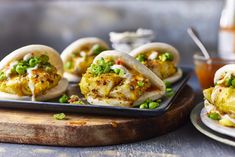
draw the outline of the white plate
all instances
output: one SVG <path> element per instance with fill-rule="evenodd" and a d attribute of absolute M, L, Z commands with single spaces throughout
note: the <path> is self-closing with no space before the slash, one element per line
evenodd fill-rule
<path fill-rule="evenodd" d="M 206 126 L 215 131 L 222 134 L 230 136 L 235 138 L 235 128 L 227 127 L 220 125 L 218 121 L 217 120 L 213 120 L 208 117 L 207 113 L 205 108 L 204 107 L 201 111 L 200 116 L 202 121 Z"/>
<path fill-rule="evenodd" d="M 214 131 L 205 125 L 202 121 L 200 117 L 200 113 L 201 113 L 203 107 L 204 107 L 204 102 L 197 104 L 192 111 L 190 115 L 190 119 L 192 123 L 198 131 L 199 131 L 203 134 L 215 140 L 228 145 L 235 147 L 235 139 L 232 137 L 222 134 L 219 133 Z"/>

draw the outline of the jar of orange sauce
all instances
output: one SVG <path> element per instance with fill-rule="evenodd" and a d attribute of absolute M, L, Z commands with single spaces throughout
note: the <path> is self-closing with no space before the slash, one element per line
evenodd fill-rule
<path fill-rule="evenodd" d="M 217 70 L 221 67 L 227 64 L 235 64 L 235 60 L 222 59 L 222 58 L 217 57 L 213 57 L 209 60 L 208 60 L 203 56 L 196 54 L 192 57 L 194 58 L 195 71 L 200 84 L 203 90 L 204 89 L 214 86 L 214 75 Z"/>

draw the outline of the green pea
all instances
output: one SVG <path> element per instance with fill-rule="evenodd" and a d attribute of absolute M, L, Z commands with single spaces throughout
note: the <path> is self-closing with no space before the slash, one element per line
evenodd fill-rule
<path fill-rule="evenodd" d="M 147 109 L 148 108 L 148 104 L 146 103 L 144 103 L 140 105 L 139 108 L 142 109 Z"/>
<path fill-rule="evenodd" d="M 36 58 L 31 58 L 29 61 L 29 66 L 31 67 L 35 67 L 38 63 L 38 59 Z"/>
<path fill-rule="evenodd" d="M 209 112 L 208 117 L 214 120 L 220 120 L 221 118 L 219 114 L 217 113 L 210 113 Z"/>
<path fill-rule="evenodd" d="M 146 56 L 144 54 L 140 54 L 135 58 L 140 62 L 144 62 L 146 60 Z"/>
<path fill-rule="evenodd" d="M 167 59 L 165 55 L 161 55 L 160 54 L 159 59 L 164 62 L 164 61 L 168 60 Z"/>
<path fill-rule="evenodd" d="M 11 73 L 16 73 L 16 65 L 14 65 L 11 69 Z"/>
<path fill-rule="evenodd" d="M 122 69 L 120 69 L 119 76 L 124 76 L 125 74 L 124 70 Z"/>
<path fill-rule="evenodd" d="M 39 58 L 40 62 L 44 64 L 48 62 L 49 61 L 49 57 L 46 55 L 41 55 Z"/>
<path fill-rule="evenodd" d="M 50 72 L 52 72 L 53 69 L 51 68 L 53 67 L 47 66 L 45 67 L 45 71 Z"/>
<path fill-rule="evenodd" d="M 150 102 L 149 104 L 149 108 L 152 109 L 154 109 L 158 107 L 160 105 L 156 102 Z"/>
<path fill-rule="evenodd" d="M 172 83 L 168 81 L 164 81 L 166 88 L 171 88 L 172 84 Z"/>
<path fill-rule="evenodd" d="M 160 60 L 163 61 L 173 61 L 174 57 L 171 53 L 166 52 L 166 53 L 161 54 L 159 57 Z"/>
<path fill-rule="evenodd" d="M 98 65 L 104 65 L 105 63 L 105 62 L 104 58 L 101 58 L 101 59 L 97 61 Z"/>
<path fill-rule="evenodd" d="M 57 120 L 62 120 L 66 119 L 66 115 L 63 113 L 57 113 L 59 114 L 55 114 L 54 113 L 53 118 Z"/>
<path fill-rule="evenodd" d="M 174 90 L 171 88 L 166 88 L 166 92 L 172 92 Z"/>
<path fill-rule="evenodd" d="M 225 81 L 225 86 L 228 87 L 232 85 L 232 80 L 234 79 L 230 78 L 227 78 Z"/>
<path fill-rule="evenodd" d="M 3 73 L 5 72 L 1 72 L 0 75 L 0 81 L 2 81 L 6 79 L 7 78 L 5 74 Z"/>
<path fill-rule="evenodd" d="M 27 67 L 26 66 L 18 65 L 16 67 L 16 72 L 21 75 L 21 74 L 25 74 L 26 72 Z"/>
<path fill-rule="evenodd" d="M 60 97 L 59 102 L 62 103 L 67 103 L 69 99 L 69 97 L 68 96 L 64 94 L 64 95 Z"/>
<path fill-rule="evenodd" d="M 120 69 L 116 68 L 118 69 L 114 69 L 114 71 L 117 75 L 118 73 L 119 75 Z"/>
<path fill-rule="evenodd" d="M 137 86 L 142 87 L 144 86 L 144 82 L 140 81 L 138 81 L 137 84 Z"/>
<path fill-rule="evenodd" d="M 94 55 L 98 55 L 99 54 L 103 51 L 106 50 L 98 44 L 96 44 L 92 47 L 92 51 Z"/>
<path fill-rule="evenodd" d="M 65 68 L 68 69 L 72 69 L 73 65 L 74 64 L 70 61 L 69 61 L 65 63 Z"/>
<path fill-rule="evenodd" d="M 231 86 L 235 88 L 235 79 L 233 79 L 231 83 L 233 85 Z"/>
<path fill-rule="evenodd" d="M 161 103 L 162 101 L 163 100 L 159 99 L 155 101 L 158 103 Z"/>
<path fill-rule="evenodd" d="M 174 57 L 171 53 L 165 53 L 166 57 L 168 61 L 173 61 Z"/>
<path fill-rule="evenodd" d="M 174 91 L 173 90 L 169 92 L 166 92 L 166 97 L 172 97 L 174 95 Z"/>

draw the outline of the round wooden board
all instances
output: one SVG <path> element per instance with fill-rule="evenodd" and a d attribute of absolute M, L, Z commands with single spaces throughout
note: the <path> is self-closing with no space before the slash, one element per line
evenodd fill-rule
<path fill-rule="evenodd" d="M 69 113 L 65 114 L 69 118 L 66 120 L 56 120 L 52 117 L 54 113 L 43 112 L 27 111 L 12 110 L 0 109 L 0 125 L 1 131 L 0 138 L 0 142 L 20 143 L 31 144 L 49 145 L 68 146 L 94 146 L 109 145 L 133 142 L 150 138 L 155 137 L 173 130 L 175 129 L 185 122 L 193 106 L 194 93 L 191 87 L 185 86 L 172 107 L 164 114 L 162 116 L 145 118 L 125 118 L 88 115 L 81 115 Z"/>

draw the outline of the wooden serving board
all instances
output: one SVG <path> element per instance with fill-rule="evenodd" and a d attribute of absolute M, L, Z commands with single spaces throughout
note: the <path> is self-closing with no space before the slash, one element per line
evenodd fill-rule
<path fill-rule="evenodd" d="M 176 100 L 174 105 L 162 116 L 145 118 L 127 118 L 87 115 L 83 115 L 68 113 L 66 113 L 67 120 L 56 120 L 52 117 L 54 113 L 16 110 L 0 109 L 0 142 L 20 143 L 31 144 L 49 145 L 68 146 L 95 146 L 108 145 L 132 142 L 158 136 L 159 135 L 166 133 L 175 129 L 185 122 L 193 106 L 194 92 L 189 86 L 185 86 L 181 93 Z"/>

